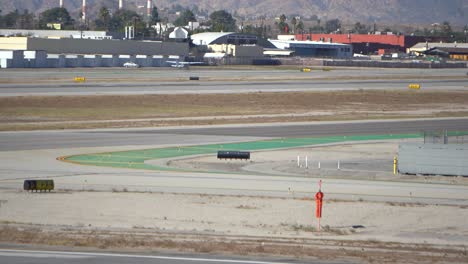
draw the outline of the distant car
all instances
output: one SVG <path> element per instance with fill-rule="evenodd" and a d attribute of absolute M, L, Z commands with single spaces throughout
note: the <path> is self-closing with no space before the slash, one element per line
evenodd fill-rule
<path fill-rule="evenodd" d="M 137 68 L 141 67 L 137 64 L 133 62 L 127 62 L 123 64 L 124 67 L 129 68 Z"/>

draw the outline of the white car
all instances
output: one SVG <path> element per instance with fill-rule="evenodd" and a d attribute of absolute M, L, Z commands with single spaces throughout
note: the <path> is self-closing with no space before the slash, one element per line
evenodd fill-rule
<path fill-rule="evenodd" d="M 124 67 L 129 68 L 137 68 L 141 67 L 137 64 L 133 62 L 127 62 L 123 64 Z"/>

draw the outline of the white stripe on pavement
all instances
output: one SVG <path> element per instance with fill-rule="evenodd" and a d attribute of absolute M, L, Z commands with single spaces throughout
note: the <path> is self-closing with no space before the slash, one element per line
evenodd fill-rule
<path fill-rule="evenodd" d="M 14 256 L 25 257 L 42 257 L 40 258 L 49 257 L 91 257 L 114 257 L 135 258 L 150 259 L 173 260 L 177 260 L 197 262 L 212 262 L 233 263 L 256 264 L 291 264 L 289 263 L 279 262 L 257 261 L 242 260 L 224 259 L 216 259 L 181 257 L 160 256 L 140 255 L 123 254 L 105 253 L 76 252 L 60 251 L 42 251 L 20 250 L 4 249 L 0 249 L 0 256 L 5 256 L 5 254 L 17 254 Z"/>
<path fill-rule="evenodd" d="M 62 255 L 46 253 L 41 253 L 21 252 L 4 252 L 0 249 L 0 257 L 16 257 L 37 258 L 45 258 L 66 259 L 81 259 L 92 258 L 89 256 L 69 255 Z"/>

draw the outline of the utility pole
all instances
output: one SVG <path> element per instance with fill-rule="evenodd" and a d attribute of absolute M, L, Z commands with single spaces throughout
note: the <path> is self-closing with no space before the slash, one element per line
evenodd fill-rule
<path fill-rule="evenodd" d="M 82 19 L 84 23 L 86 20 L 86 0 L 83 0 L 82 5 Z"/>
<path fill-rule="evenodd" d="M 468 23 L 464 28 L 465 42 L 466 43 L 467 43 L 467 39 L 468 29 Z"/>

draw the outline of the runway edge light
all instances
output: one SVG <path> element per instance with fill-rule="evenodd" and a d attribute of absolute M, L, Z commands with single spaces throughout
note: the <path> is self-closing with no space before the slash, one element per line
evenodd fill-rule
<path fill-rule="evenodd" d="M 413 89 L 418 90 L 421 88 L 421 84 L 409 84 L 408 87 L 409 89 Z"/>
<path fill-rule="evenodd" d="M 86 78 L 84 77 L 74 77 L 74 81 L 77 82 L 85 82 L 86 80 Z"/>

